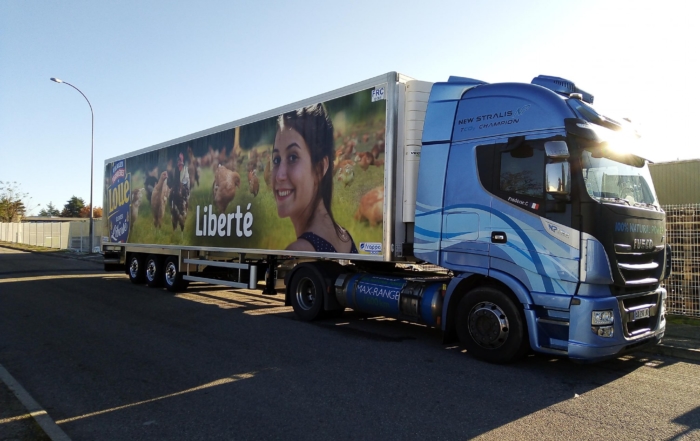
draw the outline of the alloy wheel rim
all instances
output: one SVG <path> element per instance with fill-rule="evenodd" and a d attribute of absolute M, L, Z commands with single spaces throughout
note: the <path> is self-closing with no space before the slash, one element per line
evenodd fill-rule
<path fill-rule="evenodd" d="M 165 275 L 166 283 L 169 285 L 174 285 L 177 274 L 177 269 L 174 263 L 170 262 L 166 267 L 165 271 Z"/>
<path fill-rule="evenodd" d="M 151 260 L 151 261 L 148 262 L 146 270 L 146 274 L 149 280 L 151 281 L 155 280 L 156 271 L 156 267 L 155 262 Z"/>
<path fill-rule="evenodd" d="M 295 293 L 298 305 L 305 310 L 310 310 L 313 306 L 315 301 L 316 295 L 316 291 L 315 286 L 312 280 L 308 278 L 303 278 L 297 286 L 296 293 Z"/>
<path fill-rule="evenodd" d="M 491 302 L 480 302 L 473 307 L 469 314 L 468 321 L 468 328 L 471 336 L 475 343 L 484 348 L 489 349 L 497 349 L 504 345 L 507 340 L 509 332 L 509 324 L 507 316 L 503 310 L 497 305 Z"/>

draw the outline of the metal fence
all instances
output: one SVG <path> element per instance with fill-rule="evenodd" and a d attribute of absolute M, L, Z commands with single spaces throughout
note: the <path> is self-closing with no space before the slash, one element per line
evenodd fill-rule
<path fill-rule="evenodd" d="M 672 248 L 672 276 L 664 282 L 668 293 L 667 304 L 667 311 L 672 314 L 700 317 L 700 203 L 690 205 L 666 205 L 662 207 L 667 214 L 667 239 Z"/>
<path fill-rule="evenodd" d="M 71 249 L 82 252 L 89 252 L 89 221 L 53 221 L 51 222 L 0 223 L 0 241 L 59 249 Z M 100 243 L 101 219 L 94 219 L 93 247 L 99 247 Z"/>

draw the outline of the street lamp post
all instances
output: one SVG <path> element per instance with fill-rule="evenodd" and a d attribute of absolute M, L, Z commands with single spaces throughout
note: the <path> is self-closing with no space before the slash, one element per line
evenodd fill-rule
<path fill-rule="evenodd" d="M 78 91 L 85 99 L 90 107 L 91 115 L 91 151 L 90 184 L 90 212 L 89 235 L 89 253 L 93 253 L 93 229 L 94 224 L 93 213 L 94 213 L 93 198 L 94 160 L 94 113 L 90 102 L 82 91 L 73 85 L 57 78 L 49 78 L 56 83 L 62 83 L 68 85 Z"/>

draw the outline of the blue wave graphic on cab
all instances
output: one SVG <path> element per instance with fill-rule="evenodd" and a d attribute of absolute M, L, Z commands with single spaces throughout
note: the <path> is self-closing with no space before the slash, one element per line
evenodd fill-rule
<path fill-rule="evenodd" d="M 418 204 L 416 209 L 415 248 L 416 256 L 455 271 L 472 271 L 476 268 L 500 271 L 515 276 L 534 296 L 538 293 L 574 294 L 579 278 L 579 234 L 573 230 L 536 216 L 526 215 L 518 208 L 494 199 L 495 208 L 477 204 L 463 204 L 448 206 L 443 209 Z M 502 244 L 491 243 L 492 231 L 506 232 L 507 242 Z"/>

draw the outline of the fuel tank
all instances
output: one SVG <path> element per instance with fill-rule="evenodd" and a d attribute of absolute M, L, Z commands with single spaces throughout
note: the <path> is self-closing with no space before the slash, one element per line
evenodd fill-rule
<path fill-rule="evenodd" d="M 338 278 L 335 285 L 335 295 L 340 304 L 358 311 L 381 315 L 434 326 L 439 326 L 441 321 L 443 301 L 448 279 L 440 278 L 412 278 L 390 277 L 367 274 L 348 274 Z"/>

